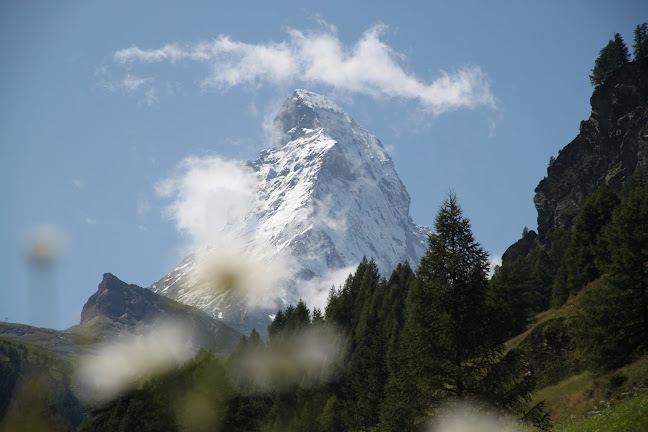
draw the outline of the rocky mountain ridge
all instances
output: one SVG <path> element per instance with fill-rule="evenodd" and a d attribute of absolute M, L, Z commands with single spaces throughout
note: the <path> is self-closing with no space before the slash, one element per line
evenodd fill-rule
<path fill-rule="evenodd" d="M 648 74 L 640 69 L 633 61 L 623 66 L 603 83 L 595 88 L 590 100 L 592 110 L 589 119 L 581 122 L 580 132 L 573 141 L 566 145 L 550 163 L 546 176 L 535 189 L 534 203 L 538 212 L 538 241 L 546 245 L 552 232 L 561 229 L 570 229 L 586 197 L 605 183 L 618 192 L 629 177 L 639 169 L 648 169 Z"/>
<path fill-rule="evenodd" d="M 193 307 L 182 304 L 141 287 L 126 283 L 109 273 L 105 273 L 96 293 L 88 299 L 82 310 L 80 325 L 67 330 L 83 333 L 90 328 L 98 339 L 103 340 L 116 336 L 123 332 L 134 332 L 148 326 L 156 326 L 160 320 L 169 321 L 187 326 L 192 331 L 197 345 L 216 352 L 229 352 L 235 347 L 242 335 L 222 322 L 214 319 L 202 311 Z"/>
<path fill-rule="evenodd" d="M 229 352 L 235 348 L 242 335 L 222 322 L 214 319 L 201 310 L 177 302 L 138 286 L 123 282 L 110 273 L 105 273 L 97 290 L 88 300 L 82 309 L 80 323 L 65 330 L 55 330 L 14 323 L 0 322 L 0 336 L 32 344 L 54 353 L 62 355 L 93 351 L 94 344 L 110 341 L 121 335 L 135 333 L 155 326 L 163 320 L 186 326 L 193 334 L 196 347 L 202 347 L 215 352 Z"/>

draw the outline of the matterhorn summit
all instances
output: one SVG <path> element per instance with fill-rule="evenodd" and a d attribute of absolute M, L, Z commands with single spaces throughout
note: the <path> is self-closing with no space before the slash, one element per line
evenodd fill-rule
<path fill-rule="evenodd" d="M 255 307 L 229 290 L 211 292 L 194 288 L 198 280 L 190 275 L 198 267 L 196 255 L 191 255 L 169 274 L 151 287 L 153 291 L 200 308 L 240 330 L 248 331 L 253 327 L 263 331 L 270 322 L 268 314 L 304 298 L 310 307 L 323 307 L 316 301 L 323 301 L 332 284 L 340 284 L 364 257 L 374 259 L 385 278 L 401 262 L 408 261 L 415 267 L 426 250 L 429 229 L 415 224 L 409 215 L 410 197 L 395 170 L 393 162 L 378 139 L 359 125 L 346 113 L 328 98 L 305 90 L 297 90 L 284 103 L 274 118 L 273 148 L 261 152 L 258 160 L 245 164 L 255 178 L 255 189 L 250 211 L 234 230 L 248 251 L 264 251 L 264 261 L 281 260 L 288 270 L 270 291 L 275 303 Z M 236 276 L 229 274 L 226 279 L 228 286 Z"/>

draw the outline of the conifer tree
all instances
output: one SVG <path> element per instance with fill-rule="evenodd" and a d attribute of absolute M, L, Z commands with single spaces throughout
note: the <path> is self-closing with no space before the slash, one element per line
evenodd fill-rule
<path fill-rule="evenodd" d="M 428 309 L 431 305 L 427 302 L 426 294 L 421 288 L 419 280 L 415 277 L 410 285 L 406 302 L 405 323 L 400 335 L 397 348 L 388 360 L 389 375 L 385 390 L 386 397 L 381 405 L 379 430 L 386 432 L 401 430 L 413 431 L 420 425 L 429 404 L 426 395 L 430 393 L 431 384 L 439 384 L 435 379 L 438 372 L 430 358 L 435 348 L 427 340 L 434 335 L 426 334 L 433 325 L 433 312 Z"/>
<path fill-rule="evenodd" d="M 571 231 L 567 230 L 557 229 L 550 237 L 550 241 L 551 247 L 549 252 L 550 262 L 554 270 L 554 275 L 551 290 L 551 307 L 557 307 L 565 303 L 569 296 L 569 291 L 567 281 L 567 268 L 565 262 L 565 257 L 571 241 Z"/>
<path fill-rule="evenodd" d="M 315 325 L 322 325 L 324 322 L 324 316 L 321 310 L 321 309 L 317 307 L 313 309 L 312 318 L 312 324 Z"/>
<path fill-rule="evenodd" d="M 278 310 L 272 322 L 268 327 L 268 335 L 271 340 L 277 336 L 285 328 L 286 324 L 286 316 L 282 310 Z"/>
<path fill-rule="evenodd" d="M 305 303 L 301 299 L 290 315 L 286 314 L 286 330 L 290 332 L 301 330 L 305 329 L 310 324 L 311 314 Z"/>
<path fill-rule="evenodd" d="M 502 317 L 504 318 L 503 329 L 509 337 L 522 332 L 525 329 L 528 319 L 537 311 L 535 307 L 534 290 L 536 283 L 533 273 L 528 261 L 525 257 L 519 257 L 512 261 L 504 263 L 491 279 L 490 284 L 490 288 L 496 299 L 496 303 L 500 307 Z"/>
<path fill-rule="evenodd" d="M 454 194 L 449 194 L 435 220 L 435 235 L 429 237 L 429 248 L 422 260 L 418 272 L 418 282 L 413 284 L 409 291 L 403 340 L 404 361 L 406 365 L 402 370 L 402 380 L 412 387 L 407 403 L 414 417 L 410 422 L 420 427 L 428 414 L 449 400 L 469 400 L 477 404 L 488 404 L 503 411 L 520 413 L 529 399 L 534 385 L 533 377 L 525 372 L 519 353 L 514 350 L 505 352 L 500 324 L 489 300 L 487 275 L 489 266 L 488 255 L 473 238 L 469 220 L 464 216 Z M 390 419 L 384 418 L 386 426 Z"/>
<path fill-rule="evenodd" d="M 358 266 L 355 273 L 349 276 L 340 290 L 331 289 L 329 296 L 328 303 L 325 309 L 326 322 L 334 323 L 346 332 L 355 327 L 359 318 L 359 313 L 358 308 L 360 303 L 357 299 L 359 295 L 364 273 L 370 262 L 364 257 Z"/>
<path fill-rule="evenodd" d="M 389 358 L 394 356 L 398 348 L 400 341 L 401 331 L 405 322 L 405 305 L 409 289 L 415 278 L 415 274 L 407 261 L 406 263 L 399 264 L 390 277 L 386 287 L 387 292 L 383 300 L 380 316 L 384 334 L 387 339 L 387 351 L 386 353 L 388 364 L 393 362 Z"/>
<path fill-rule="evenodd" d="M 564 260 L 567 288 L 570 294 L 576 294 L 588 283 L 601 276 L 600 261 L 597 266 L 597 257 L 605 256 L 604 245 L 600 238 L 603 230 L 610 220 L 613 212 L 619 202 L 619 197 L 605 184 L 588 197 L 583 204 L 572 229 L 570 245 L 566 252 Z"/>
<path fill-rule="evenodd" d="M 363 276 L 359 298 L 363 298 L 359 321 L 353 333 L 354 347 L 348 367 L 348 395 L 350 403 L 347 410 L 347 416 L 351 429 L 361 429 L 373 426 L 379 419 L 379 408 L 382 401 L 384 388 L 387 376 L 385 351 L 386 341 L 382 329 L 380 317 L 380 310 L 386 289 L 385 284 L 381 279 L 376 263 L 371 260 Z"/>
<path fill-rule="evenodd" d="M 380 418 L 379 429 L 388 431 L 400 429 L 407 430 L 402 428 L 415 416 L 408 411 L 413 407 L 405 403 L 411 395 L 411 387 L 405 382 L 407 378 L 402 369 L 405 365 L 404 356 L 401 351 L 402 345 L 401 341 L 402 331 L 405 321 L 405 305 L 410 286 L 415 282 L 415 276 L 410 264 L 406 262 L 397 266 L 387 282 L 387 294 L 383 301 L 381 319 L 384 335 L 387 341 L 385 360 L 387 371 L 383 400 L 380 405 Z"/>
<path fill-rule="evenodd" d="M 634 31 L 634 43 L 633 48 L 634 60 L 639 66 L 642 70 L 648 67 L 648 23 L 644 23 L 637 26 Z"/>
<path fill-rule="evenodd" d="M 608 44 L 600 51 L 600 56 L 595 60 L 595 65 L 590 76 L 591 85 L 598 85 L 602 84 L 617 70 L 622 66 L 629 61 L 629 52 L 620 34 L 616 33 L 613 40 L 610 40 Z"/>

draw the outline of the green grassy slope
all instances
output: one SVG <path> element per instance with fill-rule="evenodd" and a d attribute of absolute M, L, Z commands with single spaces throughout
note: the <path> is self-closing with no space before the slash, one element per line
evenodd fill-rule
<path fill-rule="evenodd" d="M 598 376 L 588 371 L 579 351 L 570 338 L 570 328 L 574 312 L 573 299 L 563 307 L 552 309 L 537 315 L 531 322 L 527 330 L 509 341 L 506 347 L 521 349 L 526 355 L 538 378 L 539 389 L 534 397 L 533 402 L 544 401 L 556 430 L 569 432 L 604 431 L 648 431 L 648 354 L 621 368 Z"/>

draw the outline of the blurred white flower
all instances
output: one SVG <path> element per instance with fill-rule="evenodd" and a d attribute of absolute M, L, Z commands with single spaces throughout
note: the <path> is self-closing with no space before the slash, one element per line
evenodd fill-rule
<path fill-rule="evenodd" d="M 141 334 L 122 335 L 114 340 L 98 347 L 95 353 L 82 357 L 76 375 L 80 389 L 80 397 L 85 400 L 107 401 L 133 388 L 142 380 L 166 371 L 179 365 L 193 356 L 196 351 L 193 342 L 193 336 L 187 327 L 170 322 L 159 322 Z"/>

